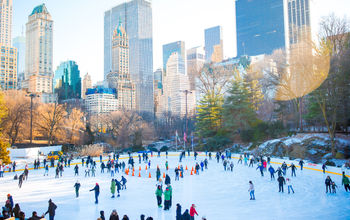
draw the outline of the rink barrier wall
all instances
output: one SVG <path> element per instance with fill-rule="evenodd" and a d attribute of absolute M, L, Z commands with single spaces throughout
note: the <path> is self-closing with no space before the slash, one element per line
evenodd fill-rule
<path fill-rule="evenodd" d="M 311 170 L 313 171 L 324 172 L 322 171 L 324 170 L 315 168 L 304 166 L 303 165 L 303 169 Z M 342 176 L 342 173 L 335 172 L 326 170 L 325 173 Z M 272 161 L 269 163 L 273 164 L 282 165 L 282 163 L 280 162 L 274 162 Z M 77 162 L 75 163 L 71 163 L 71 166 L 82 164 L 82 162 Z M 118 158 L 121 160 L 130 158 L 128 156 L 126 157 L 122 157 Z M 239 160 L 239 157 L 232 156 L 232 157 L 230 158 Z M 178 155 L 172 154 L 168 154 L 168 156 L 180 156 Z M 198 156 L 202 157 L 206 157 L 206 155 L 199 155 L 198 153 Z M 15 171 L 24 171 L 24 169 L 19 169 Z M 28 170 L 34 170 L 34 168 L 28 168 Z M 161 157 L 165 157 L 167 155 L 160 155 Z M 138 156 L 131 156 L 134 158 L 138 158 Z M 299 168 L 301 167 L 299 165 L 294 165 Z M 105 162 L 103 161 L 108 161 L 108 159 L 106 159 L 101 161 Z M 39 167 L 39 169 L 43 169 L 45 167 Z M 153 157 L 158 157 L 157 155 L 153 155 Z M 101 162 L 100 160 L 96 160 L 96 162 Z M 287 163 L 288 167 L 289 166 L 292 165 Z M 7 173 L 10 171 L 5 171 L 3 172 Z M 50 161 L 48 161 L 47 164 L 50 164 Z M 350 175 L 345 175 L 348 177 L 350 177 Z M 57 167 L 57 165 L 53 166 L 56 167 Z M 191 154 L 191 156 L 195 156 L 193 155 Z M 212 158 L 216 159 L 215 157 Z M 51 168 L 50 165 L 49 168 Z M 295 162 L 297 162 L 296 160 Z"/>

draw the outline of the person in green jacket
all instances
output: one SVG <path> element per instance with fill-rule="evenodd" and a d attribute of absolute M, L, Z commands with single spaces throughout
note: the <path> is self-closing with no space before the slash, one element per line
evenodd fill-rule
<path fill-rule="evenodd" d="M 115 195 L 116 183 L 114 179 L 112 179 L 111 182 L 111 188 L 110 186 L 112 197 L 110 198 L 115 198 Z"/>
<path fill-rule="evenodd" d="M 170 184 L 168 184 L 167 187 L 169 189 L 170 193 L 169 208 L 172 206 L 172 188 Z"/>
<path fill-rule="evenodd" d="M 160 185 L 158 185 L 156 190 L 155 192 L 157 200 L 158 207 L 160 208 L 162 207 L 161 203 L 162 205 L 162 196 L 163 192 Z"/>
<path fill-rule="evenodd" d="M 169 166 L 168 165 L 168 161 L 166 161 L 165 166 L 166 166 L 166 170 L 168 170 Z"/>
<path fill-rule="evenodd" d="M 79 196 L 79 190 L 81 185 L 78 180 L 77 181 L 74 186 L 77 199 Z"/>
<path fill-rule="evenodd" d="M 156 180 L 158 181 L 161 175 L 161 173 L 159 167 L 158 167 L 156 171 Z"/>
<path fill-rule="evenodd" d="M 347 193 L 349 189 L 350 192 L 350 185 L 349 187 L 350 182 L 348 177 L 346 176 L 344 170 L 342 173 L 343 178 L 342 179 L 342 184 L 343 184 L 346 191 Z"/>
<path fill-rule="evenodd" d="M 171 195 L 171 193 L 169 189 L 169 187 L 167 187 L 164 193 L 164 210 L 169 210 L 170 207 L 169 207 Z"/>

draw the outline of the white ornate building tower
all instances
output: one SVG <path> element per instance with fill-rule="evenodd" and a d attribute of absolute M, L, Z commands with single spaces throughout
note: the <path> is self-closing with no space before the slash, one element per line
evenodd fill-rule
<path fill-rule="evenodd" d="M 129 70 L 129 41 L 125 30 L 122 25 L 120 21 L 113 33 L 112 46 L 112 68 L 111 72 L 107 76 L 107 81 L 110 88 L 117 88 L 117 94 L 119 109 L 132 110 L 136 110 L 135 84 L 131 82 Z"/>

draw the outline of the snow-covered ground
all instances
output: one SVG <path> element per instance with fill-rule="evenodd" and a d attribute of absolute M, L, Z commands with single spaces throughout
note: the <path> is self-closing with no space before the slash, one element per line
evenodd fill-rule
<path fill-rule="evenodd" d="M 31 216 L 31 212 L 35 210 L 40 214 L 46 212 L 49 198 L 58 206 L 55 219 L 61 220 L 72 219 L 89 219 L 93 220 L 98 218 L 100 210 L 104 210 L 108 219 L 112 210 L 116 209 L 120 218 L 126 213 L 131 220 L 139 220 L 141 213 L 159 220 L 170 220 L 175 219 L 176 204 L 181 203 L 183 213 L 192 204 L 196 204 L 199 215 L 196 219 L 206 216 L 210 220 L 261 219 L 350 219 L 350 192 L 346 193 L 341 184 L 341 176 L 333 174 L 323 174 L 313 170 L 297 170 L 297 177 L 293 177 L 292 181 L 295 194 L 288 194 L 286 185 L 284 193 L 278 193 L 278 181 L 271 181 L 268 173 L 262 178 L 256 168 L 251 168 L 237 163 L 237 159 L 233 159 L 235 167 L 233 172 L 225 172 L 221 162 L 217 163 L 214 159 L 209 161 L 208 169 L 198 175 L 191 176 L 189 171 L 184 173 L 184 178 L 174 182 L 174 168 L 179 165 L 178 160 L 178 153 L 170 153 L 167 160 L 163 154 L 161 158 L 151 157 L 151 169 L 145 170 L 145 163 L 140 164 L 142 168 L 141 177 L 138 177 L 139 160 L 135 157 L 136 167 L 134 177 L 123 174 L 127 179 L 127 190 L 121 191 L 121 197 L 112 199 L 110 192 L 110 184 L 111 178 L 109 173 L 100 174 L 99 163 L 97 163 L 97 176 L 84 178 L 84 169 L 80 167 L 80 177 L 74 177 L 73 166 L 64 170 L 63 178 L 54 179 L 54 169 L 50 168 L 49 177 L 43 177 L 44 170 L 30 170 L 28 181 L 24 182 L 20 190 L 17 185 L 18 181 L 13 180 L 14 174 L 5 173 L 5 177 L 0 179 L 0 200 L 3 206 L 8 193 L 12 194 L 15 203 L 19 203 L 21 208 L 25 212 L 27 217 Z M 173 205 L 170 211 L 164 211 L 157 207 L 155 193 L 155 169 L 157 165 L 165 172 L 165 163 L 168 159 L 170 167 L 169 174 L 171 178 L 173 190 Z M 324 179 L 328 175 L 338 184 L 337 194 L 325 194 Z M 88 191 L 93 188 L 96 182 L 100 184 L 101 192 L 98 205 L 94 205 L 94 193 Z M 249 200 L 248 185 L 248 180 L 252 180 L 255 186 L 256 201 Z M 186 157 L 181 164 L 189 169 L 196 164 L 192 155 L 190 158 Z M 78 179 L 82 186 L 80 190 L 80 197 L 76 199 L 73 186 Z M 330 168 L 330 171 L 341 173 L 340 168 Z M 197 160 L 203 160 L 205 155 L 201 153 Z M 319 165 L 315 166 L 310 164 L 311 168 L 319 168 Z M 290 177 L 290 170 L 287 170 L 287 177 Z M 148 178 L 148 172 L 151 172 L 152 178 Z M 279 162 L 283 160 L 271 159 L 275 162 Z M 117 174 L 117 179 L 121 179 L 121 174 Z M 276 168 L 278 164 L 271 164 Z"/>

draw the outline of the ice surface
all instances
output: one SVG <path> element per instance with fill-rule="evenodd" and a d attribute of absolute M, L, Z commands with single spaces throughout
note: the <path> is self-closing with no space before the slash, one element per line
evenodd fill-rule
<path fill-rule="evenodd" d="M 170 212 L 157 208 L 155 193 L 155 169 L 158 164 L 164 173 L 166 157 L 157 158 L 152 156 L 151 174 L 153 178 L 149 178 L 143 162 L 142 165 L 141 178 L 137 177 L 139 165 L 136 157 L 135 177 L 127 176 L 127 190 L 121 191 L 121 197 L 112 199 L 110 192 L 110 173 L 100 174 L 99 163 L 97 161 L 97 177 L 84 178 L 83 173 L 84 169 L 79 168 L 80 176 L 74 177 L 73 167 L 65 169 L 62 179 L 54 179 L 54 169 L 50 168 L 49 177 L 43 177 L 44 170 L 30 170 L 28 181 L 24 182 L 20 190 L 17 185 L 18 181 L 13 180 L 14 174 L 5 173 L 5 177 L 0 179 L 1 186 L 0 191 L 0 200 L 4 206 L 7 193 L 13 194 L 14 203 L 18 203 L 29 217 L 34 210 L 41 214 L 47 210 L 47 201 L 51 198 L 57 206 L 56 215 L 56 220 L 81 219 L 89 219 L 94 220 L 98 218 L 100 210 L 104 210 L 108 220 L 111 210 L 116 209 L 120 218 L 126 213 L 131 220 L 139 220 L 141 213 L 159 220 L 170 220 L 175 219 L 176 203 L 180 203 L 182 207 L 182 212 L 190 208 L 190 204 L 196 204 L 199 215 L 196 219 L 206 216 L 210 220 L 263 219 L 350 219 L 350 193 L 346 193 L 341 184 L 341 176 L 332 174 L 325 174 L 311 170 L 297 170 L 297 177 L 293 177 L 292 181 L 295 194 L 288 194 L 286 185 L 284 193 L 278 193 L 278 181 L 271 181 L 267 172 L 263 178 L 255 167 L 251 168 L 240 164 L 234 159 L 234 172 L 225 172 L 221 163 L 217 164 L 216 160 L 210 160 L 208 169 L 198 175 L 191 176 L 187 171 L 184 178 L 174 182 L 174 167 L 178 165 L 178 153 L 169 153 L 169 162 L 170 168 L 169 173 L 171 177 L 173 190 L 173 205 Z M 324 179 L 328 175 L 338 184 L 337 194 L 325 194 Z M 101 192 L 99 199 L 100 203 L 95 206 L 93 192 L 89 192 L 97 181 L 100 185 Z M 248 185 L 248 180 L 252 180 L 255 186 L 256 201 L 249 200 Z M 80 197 L 76 199 L 73 186 L 77 179 L 81 182 Z M 191 169 L 195 162 L 193 157 L 183 159 L 182 165 Z M 308 167 L 320 169 L 320 164 L 304 164 Z M 329 171 L 341 173 L 340 168 L 329 167 Z M 284 162 L 280 159 L 271 159 L 275 162 Z M 201 155 L 197 160 L 203 160 L 205 155 Z M 290 170 L 288 169 L 286 177 L 290 177 Z M 273 164 L 275 168 L 279 165 Z M 119 180 L 121 175 L 117 174 Z"/>

